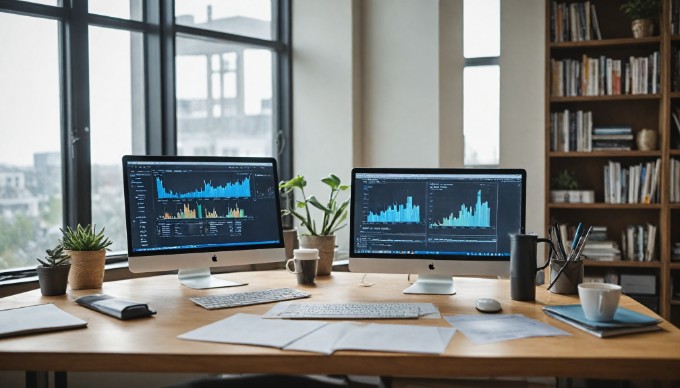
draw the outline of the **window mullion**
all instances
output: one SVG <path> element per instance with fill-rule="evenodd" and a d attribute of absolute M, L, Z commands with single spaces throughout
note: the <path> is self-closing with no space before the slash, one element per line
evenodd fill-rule
<path fill-rule="evenodd" d="M 65 217 L 65 224 L 73 226 L 79 223 L 88 225 L 92 220 L 91 203 L 90 111 L 88 30 L 87 19 L 88 8 L 86 0 L 74 0 L 72 5 L 71 16 L 66 22 L 66 34 L 65 44 L 67 88 L 67 108 L 66 145 L 64 163 L 66 176 Z"/>

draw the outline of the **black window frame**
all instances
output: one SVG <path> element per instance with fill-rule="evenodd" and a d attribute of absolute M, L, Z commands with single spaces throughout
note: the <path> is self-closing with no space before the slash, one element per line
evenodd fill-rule
<path fill-rule="evenodd" d="M 177 155 L 177 143 L 175 77 L 175 37 L 180 36 L 196 37 L 271 49 L 274 53 L 274 120 L 275 134 L 272 139 L 281 179 L 289 179 L 292 175 L 292 79 L 291 48 L 291 0 L 272 0 L 272 19 L 276 24 L 276 31 L 271 40 L 260 39 L 234 34 L 224 33 L 175 24 L 174 0 L 143 0 L 142 20 L 125 19 L 89 13 L 87 0 L 61 0 L 57 6 L 47 5 L 18 0 L 0 0 L 0 12 L 55 20 L 59 21 L 59 62 L 61 98 L 61 139 L 63 227 L 92 223 L 90 139 L 90 118 L 88 28 L 94 26 L 143 33 L 144 61 L 145 146 L 147 155 Z M 35 275 L 35 268 L 0 270 L 0 281 Z M 116 257 L 107 255 L 107 261 L 127 259 L 127 255 Z"/>

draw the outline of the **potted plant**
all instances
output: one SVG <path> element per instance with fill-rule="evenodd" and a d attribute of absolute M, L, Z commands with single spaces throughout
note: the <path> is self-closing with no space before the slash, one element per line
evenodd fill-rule
<path fill-rule="evenodd" d="M 60 244 L 53 249 L 47 249 L 44 260 L 37 258 L 36 260 L 41 264 L 37 266 L 37 271 L 41 293 L 45 296 L 55 296 L 65 294 L 66 290 L 69 271 L 71 267 L 69 260 L 70 256 L 64 252 L 64 249 Z"/>
<path fill-rule="evenodd" d="M 101 288 L 103 282 L 106 250 L 112 243 L 104 234 L 104 228 L 97 232 L 96 227 L 88 224 L 85 228 L 79 223 L 75 229 L 68 226 L 64 229 L 60 229 L 62 233 L 62 238 L 59 242 L 71 257 L 71 269 L 69 273 L 68 279 L 71 289 L 75 290 L 82 289 L 92 289 Z"/>
<path fill-rule="evenodd" d="M 550 192 L 550 200 L 554 203 L 575 202 L 579 202 L 580 195 L 577 190 L 579 186 L 574 174 L 572 171 L 566 169 L 559 172 L 557 176 L 552 179 L 551 183 L 552 189 Z"/>
<path fill-rule="evenodd" d="M 657 20 L 661 10 L 661 0 L 628 0 L 619 8 L 632 20 L 631 25 L 633 36 L 637 38 L 652 36 L 654 32 L 654 21 Z"/>
<path fill-rule="evenodd" d="M 335 232 L 344 227 L 348 212 L 349 198 L 340 203 L 337 198 L 340 192 L 347 191 L 350 186 L 342 184 L 340 178 L 332 174 L 320 180 L 330 188 L 330 192 L 327 203 L 323 204 L 313 195 L 308 197 L 305 192 L 306 182 L 305 178 L 299 175 L 287 181 L 282 181 L 278 186 L 287 196 L 296 189 L 301 192 L 301 199 L 289 202 L 287 209 L 282 210 L 282 215 L 293 215 L 308 232 L 299 235 L 299 243 L 302 248 L 318 248 L 320 258 L 316 275 L 330 275 L 334 258 L 335 242 Z M 312 217 L 311 207 L 315 208 L 323 214 L 322 220 L 318 225 Z"/>

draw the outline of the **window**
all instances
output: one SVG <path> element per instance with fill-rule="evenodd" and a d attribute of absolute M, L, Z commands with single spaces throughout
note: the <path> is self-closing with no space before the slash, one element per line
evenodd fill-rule
<path fill-rule="evenodd" d="M 499 65 L 500 47 L 500 0 L 464 0 L 464 48 L 465 66 L 463 76 L 464 82 L 464 105 L 463 109 L 464 119 L 464 165 L 469 166 L 483 166 L 498 165 L 500 160 L 499 149 L 500 69 Z"/>
<path fill-rule="evenodd" d="M 3 134 L 4 150 L 0 157 L 0 275 L 13 275 L 36 267 L 35 259 L 57 244 L 61 226 L 92 223 L 105 230 L 114 243 L 111 254 L 122 253 L 126 250 L 121 158 L 123 154 L 270 155 L 278 157 L 281 178 L 290 176 L 291 149 L 277 146 L 290 134 L 290 2 L 286 0 L 176 0 L 174 10 L 166 7 L 174 2 L 131 0 L 101 0 L 79 1 L 40 0 L 0 2 L 0 91 L 0 126 L 8 130 Z"/>

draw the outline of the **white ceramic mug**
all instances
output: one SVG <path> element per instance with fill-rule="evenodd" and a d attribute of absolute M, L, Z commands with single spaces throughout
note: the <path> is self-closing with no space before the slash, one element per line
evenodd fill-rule
<path fill-rule="evenodd" d="M 621 286 L 613 284 L 603 283 L 583 283 L 578 285 L 578 292 L 581 303 L 586 319 L 593 321 L 610 321 L 613 319 L 619 303 L 621 292 Z"/>
<path fill-rule="evenodd" d="M 318 266 L 319 258 L 319 253 L 318 249 L 311 249 L 301 248 L 293 250 L 293 258 L 286 261 L 286 268 L 289 272 L 297 275 L 297 283 L 303 285 L 312 285 L 314 284 Z M 289 265 L 292 261 L 294 265 L 294 270 L 291 270 Z"/>

